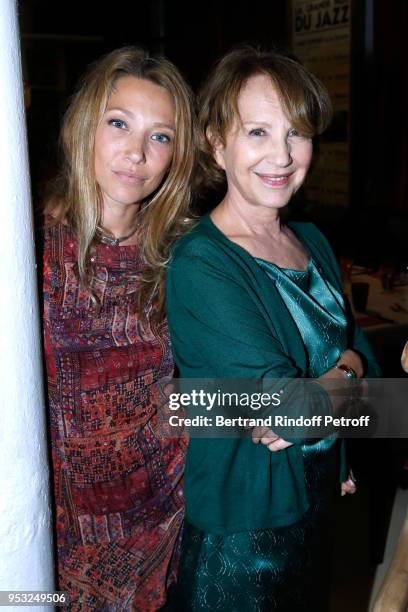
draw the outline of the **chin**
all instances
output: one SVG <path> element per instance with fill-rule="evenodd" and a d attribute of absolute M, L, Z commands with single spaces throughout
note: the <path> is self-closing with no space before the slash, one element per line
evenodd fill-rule
<path fill-rule="evenodd" d="M 138 193 L 136 194 L 118 194 L 118 196 L 116 200 L 119 204 L 126 206 L 137 204 L 145 197 L 143 194 Z"/>
<path fill-rule="evenodd" d="M 286 198 L 281 200 L 269 202 L 264 202 L 263 205 L 264 206 L 270 209 L 277 209 L 279 210 L 286 207 L 288 204 L 291 198 L 287 199 Z"/>
<path fill-rule="evenodd" d="M 261 194 L 257 201 L 263 205 L 269 208 L 274 208 L 278 209 L 283 208 L 288 205 L 291 199 L 293 192 L 288 193 L 287 191 L 282 193 L 277 192 L 273 193 L 269 192 L 267 193 Z"/>

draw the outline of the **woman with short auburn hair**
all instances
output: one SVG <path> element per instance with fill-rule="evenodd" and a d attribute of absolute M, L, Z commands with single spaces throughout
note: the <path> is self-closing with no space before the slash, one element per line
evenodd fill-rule
<path fill-rule="evenodd" d="M 293 127 L 306 136 L 313 138 L 323 133 L 330 123 L 332 116 L 332 106 L 327 90 L 316 77 L 295 59 L 279 53 L 268 53 L 256 52 L 250 47 L 240 47 L 232 51 L 218 63 L 216 73 L 205 82 L 199 93 L 198 100 L 201 153 L 200 162 L 203 168 L 201 175 L 202 181 L 208 186 L 215 187 L 225 182 L 225 173 L 214 158 L 212 140 L 217 139 L 224 143 L 226 134 L 231 127 L 235 119 L 239 118 L 238 101 L 240 92 L 247 79 L 254 74 L 263 74 L 269 77 L 274 85 L 280 102 Z"/>
<path fill-rule="evenodd" d="M 182 378 L 261 381 L 265 388 L 285 393 L 280 415 L 309 417 L 314 414 L 336 414 L 344 402 L 327 394 L 322 383 L 378 375 L 378 366 L 360 329 L 347 313 L 338 265 L 328 243 L 313 223 L 284 223 L 281 213 L 305 180 L 312 158 L 312 139 L 326 128 L 331 118 L 331 104 L 324 86 L 297 61 L 280 53 L 245 47 L 231 51 L 218 62 L 199 94 L 202 182 L 208 186 L 226 185 L 225 197 L 200 222 L 174 245 L 167 275 L 166 298 L 173 353 Z M 177 611 L 312 612 L 327 611 L 327 540 L 333 485 L 341 479 L 342 494 L 355 492 L 354 482 L 340 466 L 339 447 L 335 435 L 315 439 L 312 432 L 293 434 L 289 440 L 269 427 L 254 427 L 252 440 L 240 437 L 190 438 L 185 475 L 186 518 L 175 604 Z M 303 394 L 301 382 L 311 377 L 314 393 Z"/>
<path fill-rule="evenodd" d="M 195 123 L 191 92 L 176 68 L 167 60 L 131 46 L 114 51 L 90 66 L 66 112 L 61 133 L 62 157 L 61 173 L 53 185 L 46 207 L 44 262 L 44 325 L 57 540 L 58 588 L 69 595 L 71 610 L 131 610 L 156 611 L 165 604 L 167 587 L 174 582 L 183 512 L 182 478 L 186 440 L 164 438 L 159 429 L 160 412 L 167 403 L 166 385 L 174 370 L 163 304 L 164 271 L 172 242 L 189 226 L 190 182 L 195 162 Z"/>

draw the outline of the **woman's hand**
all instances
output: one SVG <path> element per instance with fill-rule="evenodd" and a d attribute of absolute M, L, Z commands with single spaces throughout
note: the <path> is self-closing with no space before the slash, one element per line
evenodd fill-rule
<path fill-rule="evenodd" d="M 339 364 L 344 364 L 354 370 L 358 378 L 362 378 L 364 374 L 364 368 L 362 360 L 358 353 L 351 349 L 346 349 L 339 358 L 338 361 Z"/>
<path fill-rule="evenodd" d="M 252 441 L 255 443 L 263 443 L 270 451 L 275 452 L 289 447 L 294 444 L 286 441 L 275 433 L 273 430 L 267 427 L 254 427 L 252 430 Z M 364 374 L 364 368 L 362 360 L 358 353 L 351 349 L 346 349 L 339 358 L 338 362 L 346 365 L 354 370 L 358 378 L 362 378 Z M 356 492 L 356 486 L 351 472 L 350 478 L 341 485 L 341 495 L 352 494 Z M 339 378 L 344 379 L 344 372 L 340 369 L 334 367 L 327 372 L 316 380 L 318 383 L 320 378 L 323 384 L 324 379 Z M 343 406 L 343 398 L 339 400 L 332 401 L 335 409 L 337 408 L 337 403 Z M 366 392 L 366 384 L 362 390 Z"/>
<path fill-rule="evenodd" d="M 348 478 L 345 482 L 341 483 L 341 496 L 345 496 L 347 494 L 353 494 L 357 491 L 356 483 L 352 469 L 351 471 L 350 469 Z"/>
<path fill-rule="evenodd" d="M 289 447 L 293 445 L 293 443 L 285 441 L 284 439 L 279 436 L 271 429 L 267 427 L 254 427 L 252 430 L 252 441 L 255 443 L 261 443 L 267 446 L 267 447 L 271 452 L 275 452 Z"/>

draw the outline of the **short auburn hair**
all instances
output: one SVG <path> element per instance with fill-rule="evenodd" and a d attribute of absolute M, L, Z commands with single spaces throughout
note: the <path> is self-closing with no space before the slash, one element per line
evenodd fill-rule
<path fill-rule="evenodd" d="M 247 45 L 232 50 L 219 60 L 201 88 L 198 97 L 202 183 L 213 188 L 225 181 L 225 174 L 215 161 L 212 142 L 218 141 L 225 145 L 225 137 L 236 121 L 240 120 L 238 106 L 238 99 L 241 91 L 248 79 L 256 75 L 268 75 L 275 87 L 284 112 L 295 129 L 304 136 L 313 137 L 322 133 L 328 126 L 332 117 L 332 106 L 328 92 L 320 80 L 316 77 L 296 59 L 275 50 L 266 51 Z"/>

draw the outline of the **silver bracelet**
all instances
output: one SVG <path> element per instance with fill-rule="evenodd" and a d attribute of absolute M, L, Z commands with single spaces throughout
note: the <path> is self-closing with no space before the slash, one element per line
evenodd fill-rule
<path fill-rule="evenodd" d="M 341 363 L 335 365 L 336 368 L 341 370 L 345 373 L 345 377 L 348 379 L 353 379 L 357 378 L 357 375 L 354 369 L 346 365 L 346 364 Z"/>

